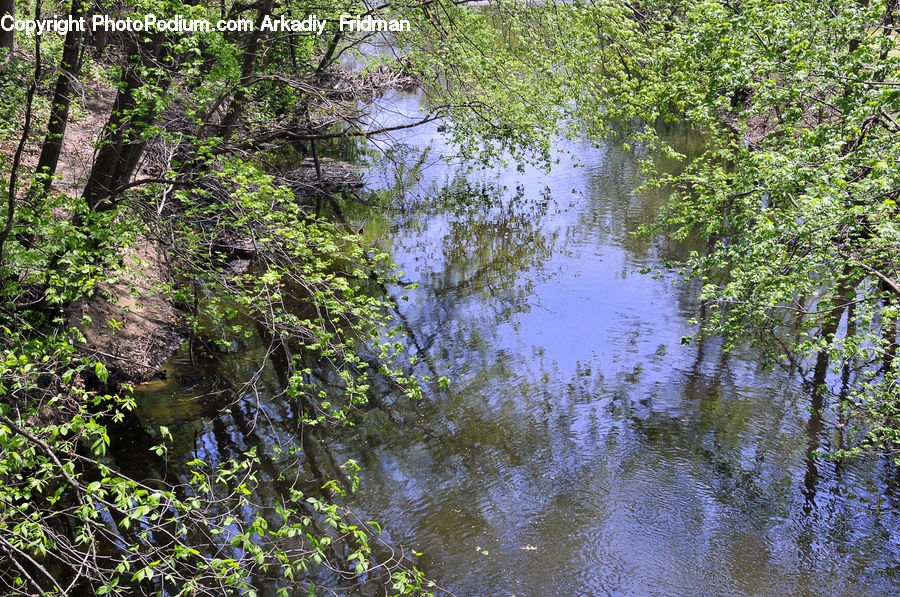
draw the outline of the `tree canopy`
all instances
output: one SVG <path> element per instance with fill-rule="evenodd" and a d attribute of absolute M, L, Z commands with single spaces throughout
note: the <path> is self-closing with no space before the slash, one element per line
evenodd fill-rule
<path fill-rule="evenodd" d="M 895 413 L 898 402 L 897 303 L 900 287 L 898 220 L 898 91 L 897 2 L 829 2 L 709 1 L 673 3 L 647 2 L 495 3 L 489 16 L 459 9 L 418 52 L 436 72 L 438 94 L 473 109 L 453 112 L 461 143 L 476 152 L 485 149 L 474 140 L 491 139 L 499 149 L 537 151 L 538 159 L 550 142 L 547 130 L 600 140 L 612 137 L 672 156 L 678 155 L 658 134 L 662 123 L 679 122 L 705 134 L 708 148 L 677 176 L 652 175 L 649 184 L 669 187 L 673 196 L 657 224 L 646 231 L 701 242 L 707 247 L 683 264 L 684 275 L 701 283 L 703 307 L 697 333 L 724 335 L 730 346 L 749 340 L 764 350 L 766 366 L 780 364 L 803 375 L 814 388 L 819 409 L 827 382 L 835 387 L 835 404 L 855 421 L 856 449 L 897 452 Z M 466 48 L 469 70 L 444 69 L 439 58 L 442 47 Z M 502 39 L 500 49 L 487 53 L 478 49 L 487 39 Z M 464 21 L 463 35 L 451 26 Z"/>

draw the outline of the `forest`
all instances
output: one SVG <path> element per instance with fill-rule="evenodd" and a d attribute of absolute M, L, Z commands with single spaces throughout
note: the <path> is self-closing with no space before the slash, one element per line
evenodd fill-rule
<path fill-rule="evenodd" d="M 461 443 L 469 415 L 479 420 L 468 449 L 520 472 L 518 458 L 529 450 L 491 444 L 509 413 L 458 414 L 461 396 L 487 408 L 512 385 L 503 367 L 529 370 L 533 362 L 506 361 L 515 352 L 503 339 L 541 308 L 539 271 L 580 250 L 549 229 L 576 200 L 554 196 L 601 150 L 622 172 L 600 176 L 586 187 L 609 189 L 623 176 L 621 198 L 653 197 L 653 209 L 627 205 L 592 225 L 583 217 L 570 233 L 617 229 L 619 216 L 627 220 L 616 247 L 630 252 L 615 283 L 646 313 L 659 308 L 643 285 L 678 287 L 678 333 L 662 320 L 632 344 L 647 352 L 628 372 L 604 358 L 617 350 L 614 327 L 587 340 L 598 362 L 577 361 L 577 375 L 548 366 L 544 381 L 516 380 L 527 416 L 550 412 L 523 434 L 555 417 L 556 397 L 542 406 L 529 401 L 553 378 L 551 392 L 610 397 L 610 426 L 646 435 L 645 444 L 675 434 L 750 502 L 787 484 L 816 508 L 817 487 L 834 483 L 833 495 L 849 495 L 839 472 L 891 496 L 900 459 L 900 3 L 897 0 L 221 1 L 196 3 L 181 0 L 0 0 L 0 595 L 440 595 L 551 594 L 544 584 L 519 589 L 490 576 L 454 585 L 469 561 L 431 556 L 371 505 L 401 497 L 353 497 L 370 487 L 394 487 L 397 470 L 374 483 L 375 460 L 398 435 L 420 444 L 396 444 L 412 459 L 422 445 Z M 663 407 L 618 406 L 620 385 L 654 377 L 654 401 L 674 369 L 686 376 L 685 395 L 718 383 L 745 402 L 767 379 L 791 384 L 786 406 L 771 392 L 768 406 L 780 414 L 720 404 L 673 415 Z M 229 378 L 228 386 L 196 391 L 190 418 L 206 421 L 204 431 L 179 431 L 148 414 L 152 388 Z M 870 591 L 895 586 L 897 554 L 880 548 L 878 561 L 846 563 L 856 571 L 834 585 Z M 783 466 L 793 481 L 743 480 L 770 468 L 769 454 L 786 449 L 736 447 L 757 423 L 760 436 L 786 435 L 798 458 Z M 385 140 L 411 144 L 420 130 L 440 139 L 456 183 L 434 182 L 427 190 L 431 149 L 410 157 Z M 736 358 L 752 381 L 694 382 L 711 352 L 721 364 Z M 887 497 L 872 518 L 876 534 L 896 531 L 892 516 L 900 511 Z M 516 558 L 554 554 L 534 536 L 508 548 Z M 508 168 L 510 195 L 474 173 Z M 599 284 L 583 298 L 591 310 L 612 302 Z M 796 589 L 766 577 L 748 595 Z M 477 309 L 499 309 L 507 315 L 493 332 Z M 500 554 L 499 547 L 465 546 L 480 562 Z M 401 119 L 386 102 L 415 100 L 419 104 Z M 578 326 L 552 324 L 547 337 L 565 330 L 577 345 Z M 372 183 L 373 162 L 387 164 L 384 184 Z M 405 265 L 411 245 L 430 266 Z M 423 192 L 432 204 L 410 207 L 405 198 Z M 210 27 L 159 27 L 157 23 L 211 23 Z M 220 449 L 202 449 L 197 437 L 213 437 Z M 96 26 L 130 18 L 141 27 Z M 714 418 L 682 432 L 694 415 Z M 191 364 L 176 376 L 173 354 Z M 436 241 L 440 259 L 420 248 Z"/>

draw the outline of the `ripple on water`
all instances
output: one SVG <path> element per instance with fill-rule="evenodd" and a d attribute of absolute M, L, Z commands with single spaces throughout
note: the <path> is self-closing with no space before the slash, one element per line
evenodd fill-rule
<path fill-rule="evenodd" d="M 559 146 L 573 152 L 549 172 L 502 167 L 466 182 L 524 189 L 517 200 L 510 189 L 482 204 L 439 205 L 398 215 L 385 246 L 410 279 L 420 284 L 400 307 L 405 328 L 416 335 L 418 357 L 452 380 L 450 388 L 425 397 L 400 423 L 368 421 L 357 437 L 347 437 L 337 450 L 363 465 L 362 489 L 351 505 L 380 524 L 393 547 L 426 552 L 419 566 L 430 576 L 462 596 L 729 595 L 898 595 L 900 502 L 894 468 L 877 459 L 839 466 L 810 457 L 810 450 L 841 441 L 833 411 L 811 419 L 809 391 L 782 371 L 761 372 L 759 354 L 743 347 L 725 353 L 719 340 L 703 338 L 681 341 L 695 330 L 697 286 L 638 274 L 633 270 L 685 255 L 692 246 L 666 247 L 632 235 L 639 225 L 651 221 L 666 196 L 634 193 L 640 177 L 636 153 L 611 145 L 596 149 L 561 141 Z M 178 404 L 172 393 L 154 413 L 188 421 L 205 415 Z M 244 362 L 226 361 L 221 377 L 240 383 L 254 374 L 251 355 Z M 423 172 L 422 188 L 453 178 L 451 166 Z M 417 98 L 387 96 L 376 102 L 398 101 L 398 113 L 417 114 Z M 446 150 L 438 136 L 405 137 L 414 150 L 435 142 L 435 153 Z M 290 422 L 279 403 L 263 406 L 280 424 Z M 182 382 L 188 395 L 207 392 L 186 378 Z M 207 433 L 209 452 L 218 449 Z M 576 159 L 590 167 L 573 168 Z"/>

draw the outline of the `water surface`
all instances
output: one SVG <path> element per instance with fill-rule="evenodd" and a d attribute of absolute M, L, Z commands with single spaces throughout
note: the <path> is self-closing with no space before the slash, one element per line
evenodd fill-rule
<path fill-rule="evenodd" d="M 393 165 L 373 165 L 367 174 L 371 188 L 387 188 L 428 148 L 421 179 L 395 197 L 387 213 L 369 214 L 367 233 L 391 254 L 415 290 L 392 289 L 419 372 L 451 379 L 447 390 L 431 385 L 417 404 L 386 400 L 403 411 L 392 417 L 374 415 L 356 430 L 330 439 L 335 460 L 356 459 L 362 467 L 362 488 L 350 505 L 363 516 L 380 522 L 391 545 L 423 553 L 417 564 L 441 587 L 458 596 L 663 595 L 887 595 L 900 592 L 895 469 L 885 459 L 871 458 L 839 465 L 813 455 L 842 441 L 839 415 L 828 407 L 821 418 L 810 413 L 810 392 L 799 377 L 781 370 L 763 371 L 751 349 L 724 352 L 716 339 L 683 340 L 695 332 L 697 289 L 666 270 L 656 276 L 638 273 L 683 256 L 688 249 L 633 234 L 652 220 L 665 200 L 665 192 L 641 193 L 640 152 L 612 142 L 602 146 L 559 141 L 551 171 L 511 165 L 460 173 L 460 163 L 439 160 L 450 151 L 434 125 L 375 142 L 394 156 Z M 260 407 L 273 422 L 291 419 L 275 399 L 277 383 L 258 374 L 259 349 L 225 360 L 217 371 L 199 371 L 180 361 L 180 388 L 145 393 L 144 408 L 155 420 L 167 422 L 203 456 L 238 448 L 247 426 L 234 418 L 210 422 L 201 398 L 230 390 L 220 380 L 260 378 L 257 391 L 238 411 L 249 417 Z M 389 125 L 417 115 L 419 96 L 396 94 L 381 100 L 378 123 Z M 673 141 L 690 154 L 702 141 L 684 132 L 673 132 Z"/>
<path fill-rule="evenodd" d="M 584 143 L 559 142 L 551 172 L 512 166 L 468 174 L 463 185 L 450 167 L 432 166 L 410 194 L 421 199 L 441 187 L 470 189 L 471 200 L 427 202 L 394 216 L 383 242 L 409 280 L 420 284 L 400 310 L 417 341 L 413 348 L 453 381 L 449 390 L 429 396 L 416 422 L 366 430 L 367 446 L 348 444 L 346 454 L 361 458 L 365 473 L 360 503 L 390 531 L 393 541 L 423 551 L 426 572 L 457 595 L 789 595 L 874 595 L 895 593 L 899 551 L 891 465 L 875 459 L 840 466 L 809 455 L 840 440 L 834 411 L 810 419 L 810 393 L 799 378 L 780 370 L 763 372 L 753 351 L 723 352 L 716 339 L 681 341 L 697 329 L 689 321 L 699 315 L 695 287 L 677 283 L 675 276 L 637 273 L 683 255 L 688 247 L 671 247 L 634 234 L 640 225 L 652 222 L 666 194 L 639 193 L 641 153 L 613 143 L 597 148 Z M 448 152 L 433 129 L 394 141 L 437 154 Z M 387 98 L 387 114 L 413 113 L 416 97 Z M 701 144 L 697 136 L 675 132 L 671 141 L 689 155 Z"/>

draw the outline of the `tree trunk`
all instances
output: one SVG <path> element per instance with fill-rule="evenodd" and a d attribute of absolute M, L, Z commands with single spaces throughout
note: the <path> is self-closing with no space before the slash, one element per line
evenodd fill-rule
<path fill-rule="evenodd" d="M 76 32 L 73 27 L 66 35 L 60 66 L 60 70 L 51 104 L 51 111 L 46 138 L 42 148 L 36 171 L 38 178 L 32 191 L 32 198 L 39 198 L 45 195 L 49 190 L 58 165 L 70 107 L 73 83 L 77 78 L 81 69 L 84 32 Z M 82 2 L 74 1 L 71 8 L 71 18 L 78 19 L 83 15 Z"/>
<path fill-rule="evenodd" d="M 856 297 L 856 289 L 860 280 L 850 278 L 852 268 L 848 265 L 844 269 L 835 292 L 833 309 L 824 318 L 820 327 L 819 336 L 827 342 L 829 346 L 821 349 L 817 357 L 813 378 L 814 392 L 820 392 L 826 378 L 829 361 L 829 347 L 833 341 L 841 320 L 845 311 L 854 301 Z M 848 321 L 848 336 L 851 330 L 855 330 L 855 322 Z"/>
<path fill-rule="evenodd" d="M 247 99 L 246 89 L 250 84 L 250 79 L 255 71 L 256 61 L 262 37 L 261 27 L 263 18 L 271 14 L 274 7 L 274 0 L 262 0 L 253 33 L 249 44 L 243 56 L 242 70 L 240 82 L 227 112 L 220 126 L 221 136 L 226 140 L 230 137 L 242 113 L 244 104 Z"/>
<path fill-rule="evenodd" d="M 0 49 L 5 48 L 11 52 L 14 47 L 14 31 L 8 31 L 0 30 Z M 15 16 L 15 0 L 0 0 L 0 18 L 5 15 L 10 15 Z"/>
<path fill-rule="evenodd" d="M 886 373 L 890 372 L 897 358 L 898 346 L 898 323 L 896 319 L 891 320 L 882 324 L 882 334 L 884 350 L 883 365 L 883 369 Z M 896 306 L 897 303 L 896 296 L 890 295 L 883 300 L 883 306 L 885 310 Z M 886 293 L 890 292 L 888 285 L 882 280 L 880 283 L 880 289 Z"/>
<path fill-rule="evenodd" d="M 106 30 L 102 28 L 98 28 L 89 32 L 90 38 L 90 44 L 97 55 L 101 55 L 108 43 L 108 34 Z M 91 15 L 96 15 L 111 14 L 106 5 L 107 3 L 100 0 L 93 2 L 91 9 Z"/>
<path fill-rule="evenodd" d="M 7 193 L 6 217 L 5 222 L 0 232 L 0 267 L 3 266 L 6 243 L 12 229 L 16 206 L 16 202 L 18 171 L 25 146 L 30 133 L 33 108 L 33 102 L 42 71 L 41 40 L 40 36 L 35 36 L 35 51 L 34 76 L 26 94 L 25 112 L 22 135 L 13 157 L 10 172 Z M 35 6 L 34 19 L 39 20 L 41 13 L 41 5 L 39 1 Z"/>
<path fill-rule="evenodd" d="M 130 66 L 124 74 L 124 85 L 118 93 L 102 138 L 101 145 L 82 194 L 92 211 L 106 211 L 115 207 L 114 195 L 120 187 L 128 183 L 148 142 L 142 137 L 142 131 L 156 120 L 157 112 L 153 109 L 135 110 L 138 106 L 137 91 L 146 85 L 154 85 L 163 91 L 171 81 L 169 74 L 160 74 L 152 81 L 145 81 L 139 74 L 142 66 L 152 68 L 163 63 L 163 56 L 166 52 L 162 35 L 156 35 L 151 42 L 139 45 L 134 42 L 128 50 L 129 55 L 139 54 L 139 62 Z"/>

